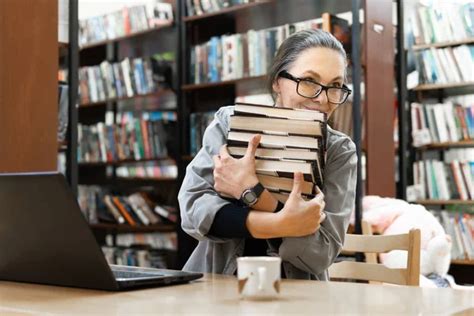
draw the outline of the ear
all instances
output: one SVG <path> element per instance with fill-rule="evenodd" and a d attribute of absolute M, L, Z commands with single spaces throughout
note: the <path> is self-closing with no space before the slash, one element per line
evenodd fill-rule
<path fill-rule="evenodd" d="M 279 82 L 279 78 L 278 78 L 273 82 L 272 87 L 272 88 L 275 94 L 279 94 L 281 89 L 280 90 Z"/>

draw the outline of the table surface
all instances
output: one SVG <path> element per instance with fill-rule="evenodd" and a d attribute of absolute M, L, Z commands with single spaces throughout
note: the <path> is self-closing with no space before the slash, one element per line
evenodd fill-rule
<path fill-rule="evenodd" d="M 112 315 L 163 314 L 195 314 L 218 315 L 241 314 L 245 315 L 256 314 L 266 315 L 311 314 L 368 314 L 427 315 L 461 313 L 458 315 L 474 315 L 474 290 L 432 289 L 415 287 L 336 282 L 327 282 L 292 280 L 282 280 L 281 295 L 278 299 L 267 301 L 252 301 L 239 299 L 237 288 L 237 281 L 235 277 L 210 274 L 206 274 L 203 278 L 188 284 L 122 292 L 111 292 L 11 282 L 0 281 L 0 315 L 26 315 L 89 314 Z"/>

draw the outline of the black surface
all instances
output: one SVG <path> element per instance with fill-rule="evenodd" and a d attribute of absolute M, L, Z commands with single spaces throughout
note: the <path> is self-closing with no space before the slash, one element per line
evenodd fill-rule
<path fill-rule="evenodd" d="M 179 283 L 199 278 L 203 274 L 187 273 L 169 270 L 152 270 L 167 276 L 151 276 L 153 280 L 135 279 L 117 283 L 83 215 L 71 190 L 62 175 L 57 173 L 31 173 L 27 174 L 0 174 L 0 199 L 2 203 L 0 209 L 0 280 L 25 282 L 108 290 L 120 290 L 127 286 L 134 287 Z M 127 271 L 136 271 L 132 268 L 123 267 Z"/>

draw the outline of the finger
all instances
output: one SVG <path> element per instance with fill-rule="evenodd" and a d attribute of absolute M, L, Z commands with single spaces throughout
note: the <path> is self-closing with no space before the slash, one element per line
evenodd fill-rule
<path fill-rule="evenodd" d="M 257 134 L 253 136 L 249 142 L 246 153 L 244 157 L 247 158 L 253 158 L 255 157 L 255 153 L 259 143 L 260 143 L 261 137 L 261 135 Z"/>
<path fill-rule="evenodd" d="M 222 147 L 221 145 L 220 151 L 220 155 L 221 159 L 224 159 L 231 158 L 231 157 L 227 149 L 227 147 L 228 146 L 224 145 Z"/>
<path fill-rule="evenodd" d="M 310 202 L 313 204 L 320 206 L 321 209 L 324 209 L 325 204 L 324 199 L 324 194 L 321 192 L 317 194 Z"/>
<path fill-rule="evenodd" d="M 322 211 L 320 214 L 320 216 L 319 223 L 325 222 L 324 221 L 326 218 L 326 213 Z"/>
<path fill-rule="evenodd" d="M 301 194 L 302 190 L 301 186 L 302 187 L 303 176 L 301 172 L 295 172 L 294 175 L 293 187 L 291 193 L 292 194 L 302 195 Z"/>
<path fill-rule="evenodd" d="M 219 167 L 221 163 L 220 158 L 218 155 L 215 155 L 211 158 L 213 158 L 214 166 L 215 168 Z"/>

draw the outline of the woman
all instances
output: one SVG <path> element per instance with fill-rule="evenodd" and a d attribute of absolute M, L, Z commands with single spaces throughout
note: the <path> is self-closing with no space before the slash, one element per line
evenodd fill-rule
<path fill-rule="evenodd" d="M 357 159 L 355 145 L 346 135 L 328 128 L 327 158 L 324 173 L 324 186 L 314 199 L 306 201 L 300 197 L 302 174 L 295 174 L 293 189 L 285 205 L 277 202 L 267 190 L 262 190 L 255 173 L 255 151 L 260 139 L 260 135 L 255 135 L 249 144 L 246 155 L 240 159 L 234 159 L 229 155 L 225 146 L 232 106 L 220 108 L 204 135 L 203 147 L 187 168 L 186 175 L 178 196 L 181 211 L 182 229 L 200 242 L 182 270 L 230 274 L 236 273 L 236 258 L 245 255 L 281 256 L 284 278 L 328 280 L 327 269 L 333 262 L 342 247 L 351 212 L 354 207 Z M 343 84 L 346 70 L 346 54 L 341 44 L 329 33 L 319 30 L 311 30 L 295 33 L 283 42 L 278 51 L 269 73 L 269 85 L 275 100 L 275 106 L 323 111 L 329 115 L 346 99 L 350 92 Z M 250 204 L 245 195 L 248 191 L 259 198 Z"/>

